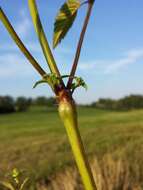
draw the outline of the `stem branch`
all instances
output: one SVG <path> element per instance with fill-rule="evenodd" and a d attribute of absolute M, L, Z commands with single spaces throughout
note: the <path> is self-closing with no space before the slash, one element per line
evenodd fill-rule
<path fill-rule="evenodd" d="M 39 40 L 40 43 L 45 57 L 51 71 L 51 72 L 55 74 L 59 77 L 61 76 L 59 71 L 58 69 L 52 53 L 49 45 L 45 34 L 44 31 L 39 15 L 37 7 L 35 0 L 29 0 L 29 7 L 33 22 L 36 32 L 38 36 Z"/>
<path fill-rule="evenodd" d="M 90 17 L 93 5 L 93 3 L 88 3 L 88 7 L 87 14 L 85 18 L 85 19 L 82 30 L 80 36 L 79 42 L 78 43 L 76 52 L 73 64 L 70 75 L 67 86 L 68 89 L 70 89 L 72 84 L 73 78 L 75 75 L 75 74 L 77 67 L 80 55 L 83 42 L 85 34 L 87 27 Z"/>

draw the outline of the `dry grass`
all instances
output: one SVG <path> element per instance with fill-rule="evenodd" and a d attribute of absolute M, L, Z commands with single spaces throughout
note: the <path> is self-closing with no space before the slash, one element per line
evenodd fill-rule
<path fill-rule="evenodd" d="M 136 173 L 132 174 L 131 168 L 128 163 L 127 160 L 121 159 L 115 159 L 111 154 L 107 154 L 101 159 L 103 160 L 98 161 L 98 159 L 94 158 L 91 163 L 93 172 L 94 178 L 97 184 L 98 190 L 142 190 L 139 177 L 140 176 L 139 172 L 139 168 L 140 167 L 136 166 Z M 85 189 L 83 187 L 77 171 L 76 168 L 68 168 L 68 169 L 61 173 L 57 174 L 51 178 L 48 182 L 44 182 L 44 181 L 39 184 L 37 184 L 37 189 L 40 190 L 81 190 Z M 132 176 L 136 176 L 135 178 Z"/>

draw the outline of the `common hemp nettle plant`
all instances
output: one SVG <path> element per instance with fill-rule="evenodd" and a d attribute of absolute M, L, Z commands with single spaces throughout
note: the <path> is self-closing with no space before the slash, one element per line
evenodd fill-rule
<path fill-rule="evenodd" d="M 28 0 L 29 8 L 35 29 L 42 49 L 49 68 L 51 73 L 46 73 L 35 59 L 27 49 L 17 34 L 1 7 L 0 8 L 0 19 L 17 45 L 22 52 L 29 61 L 38 72 L 41 75 L 42 79 L 37 82 L 34 86 L 35 87 L 39 84 L 43 83 L 47 83 L 55 94 L 58 104 L 58 111 L 61 119 L 65 127 L 72 149 L 84 186 L 86 190 L 96 190 L 97 188 L 86 156 L 81 138 L 78 127 L 77 115 L 76 106 L 75 102 L 73 98 L 73 94 L 76 89 L 81 86 L 86 88 L 86 84 L 82 78 L 75 75 L 76 73 L 83 41 L 93 6 L 95 0 L 87 0 L 83 1 L 77 0 L 67 0 L 62 6 L 58 12 L 55 21 L 54 25 L 53 44 L 53 48 L 56 48 L 57 46 L 66 35 L 69 30 L 74 22 L 76 18 L 77 14 L 79 10 L 82 6 L 86 6 L 87 11 L 81 32 L 74 59 L 72 66 L 71 72 L 69 74 L 61 75 L 51 50 L 47 39 L 40 19 L 39 14 L 35 0 Z M 69 79 L 66 85 L 64 78 Z"/>
<path fill-rule="evenodd" d="M 23 179 L 22 173 L 24 172 L 20 171 L 16 168 L 15 167 L 9 175 L 9 179 L 6 180 L 8 181 L 0 181 L 0 185 L 1 185 L 7 189 L 10 190 L 24 190 L 26 186 L 29 179 L 27 178 Z"/>

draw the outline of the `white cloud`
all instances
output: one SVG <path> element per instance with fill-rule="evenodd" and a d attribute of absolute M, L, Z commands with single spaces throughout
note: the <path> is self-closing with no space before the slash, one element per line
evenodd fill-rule
<path fill-rule="evenodd" d="M 90 70 L 95 68 L 96 66 L 95 62 L 94 61 L 92 62 L 93 61 L 84 63 L 82 61 L 81 65 L 79 62 L 79 69 L 82 70 Z"/>
<path fill-rule="evenodd" d="M 0 78 L 3 77 L 9 77 L 13 76 L 14 77 L 22 75 L 25 76 L 30 75 L 35 72 L 34 71 L 33 67 L 29 64 L 27 60 L 20 54 L 18 54 L 18 49 L 14 46 L 8 44 L 4 44 L 6 45 L 2 46 L 1 51 L 3 50 L 3 53 L 0 54 Z M 114 61 L 112 60 L 103 60 L 87 61 L 89 62 L 79 64 L 79 71 L 84 72 L 86 71 L 91 73 L 92 70 L 93 75 L 95 72 L 101 74 L 110 74 L 114 73 L 123 69 L 131 64 L 136 63 L 138 60 L 143 59 L 143 49 L 134 49 L 136 50 L 132 50 L 125 52 L 124 57 Z M 27 44 L 28 50 L 29 48 L 31 52 L 40 53 L 38 56 L 41 63 L 41 59 L 42 57 L 42 62 L 44 61 L 44 57 L 41 52 L 41 49 L 38 43 L 29 43 Z M 59 64 L 60 69 L 62 72 L 62 74 L 68 73 L 70 69 L 71 65 L 70 66 L 66 64 Z M 63 59 L 58 59 L 58 63 L 63 63 Z M 45 66 L 46 68 L 46 65 L 42 65 Z"/>
<path fill-rule="evenodd" d="M 29 41 L 24 44 L 29 51 L 35 53 L 42 54 L 42 50 L 39 42 L 37 41 L 38 42 L 31 41 Z M 0 51 L 3 52 L 17 52 L 18 50 L 18 48 L 16 44 L 12 43 L 3 43 L 0 47 Z M 66 54 L 68 56 L 72 54 L 72 52 L 70 48 L 66 47 L 67 48 L 56 49 L 55 53 L 54 51 L 53 51 L 55 55 L 64 56 L 65 58 Z M 52 47 L 51 48 L 52 50 Z"/>
<path fill-rule="evenodd" d="M 131 64 L 135 63 L 141 59 L 143 59 L 143 48 L 139 48 L 141 49 L 133 49 L 128 51 L 124 53 L 124 57 L 120 58 L 116 60 L 101 60 L 89 61 L 85 63 L 82 62 L 79 66 L 79 69 L 82 71 L 88 71 L 90 70 L 95 71 L 106 74 L 110 74 L 119 71 L 119 70 L 124 68 Z"/>
<path fill-rule="evenodd" d="M 105 73 L 110 73 L 115 72 L 122 68 L 126 67 L 128 65 L 135 63 L 139 60 L 143 58 L 143 49 L 134 49 L 136 50 L 131 50 L 127 52 L 125 57 L 118 60 L 116 60 L 112 63 L 105 69 Z"/>
<path fill-rule="evenodd" d="M 13 42 L 13 44 L 5 43 L 7 44 L 3 44 L 0 48 L 0 77 L 10 76 L 17 75 L 18 77 L 20 71 L 24 68 L 23 67 L 22 65 L 26 65 L 27 61 L 28 63 L 27 59 L 22 56 L 19 49 Z M 43 64 L 41 65 L 48 73 L 48 70 L 46 62 L 43 54 L 39 43 L 33 42 L 29 42 L 25 44 L 28 49 L 35 58 L 39 63 L 39 64 Z M 55 58 L 62 74 L 69 73 L 69 69 L 72 67 L 68 64 L 66 64 L 65 57 L 63 56 L 61 56 L 61 54 L 65 54 L 64 49 L 62 49 L 61 52 L 57 52 L 59 51 L 57 50 Z M 18 64 L 16 63 L 21 63 L 23 64 Z M 12 69 L 11 67 L 12 65 Z"/>
<path fill-rule="evenodd" d="M 3 44 L 0 48 L 1 53 L 2 51 L 5 52 L 12 52 L 10 53 L 14 52 L 18 52 L 18 48 L 19 49 L 16 44 L 12 43 L 14 44 L 8 43 Z M 27 42 L 25 45 L 27 49 L 31 52 L 37 53 L 41 53 L 41 51 L 42 53 L 41 48 L 39 43 L 31 42 Z"/>
<path fill-rule="evenodd" d="M 25 58 L 17 54 L 12 53 L 12 54 L 10 53 L 8 54 L 6 54 L 0 55 L 0 78 L 4 78 L 17 77 L 31 76 L 32 75 L 33 77 L 34 71 L 28 63 Z"/>
<path fill-rule="evenodd" d="M 25 10 L 23 8 L 21 11 L 20 9 L 19 16 L 20 14 L 20 19 L 18 20 L 20 20 L 16 25 L 16 31 L 20 36 L 24 38 L 27 37 L 27 36 L 30 32 L 31 26 L 31 22 L 27 15 Z"/>
<path fill-rule="evenodd" d="M 87 71 L 92 70 L 95 71 L 93 70 L 103 71 L 105 63 L 106 62 L 107 64 L 107 61 L 103 60 L 94 60 L 92 61 L 88 61 L 79 63 L 79 69 L 82 71 Z"/>
<path fill-rule="evenodd" d="M 64 54 L 67 55 L 72 54 L 72 49 L 66 46 L 67 47 L 59 46 L 54 50 L 54 51 L 60 54 Z M 51 46 L 51 48 L 52 48 L 52 47 Z"/>

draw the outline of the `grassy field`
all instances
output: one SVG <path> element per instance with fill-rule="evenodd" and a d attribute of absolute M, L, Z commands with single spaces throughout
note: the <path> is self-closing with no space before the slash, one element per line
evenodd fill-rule
<path fill-rule="evenodd" d="M 0 115 L 0 178 L 3 178 L 5 174 L 9 172 L 12 168 L 17 167 L 26 171 L 33 181 L 39 181 L 43 179 L 48 179 L 56 173 L 70 166 L 75 165 L 68 141 L 63 127 L 59 119 L 57 112 L 53 109 L 42 108 L 33 108 L 29 112 L 4 115 Z M 96 158 L 100 161 L 103 160 L 104 155 L 111 154 L 114 160 L 118 160 L 119 158 L 128 162 L 133 180 L 140 181 L 142 186 L 143 178 L 143 110 L 132 111 L 128 112 L 114 112 L 101 110 L 97 110 L 93 108 L 79 108 L 78 112 L 80 116 L 79 119 L 80 129 L 88 156 L 92 159 L 96 154 Z"/>

